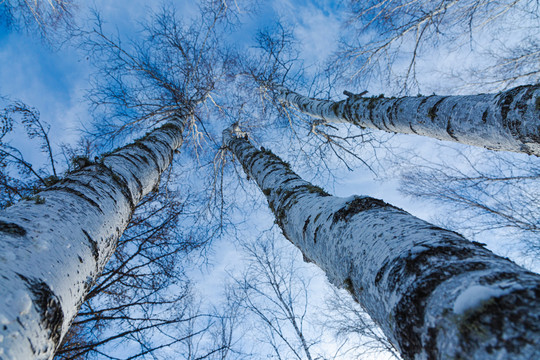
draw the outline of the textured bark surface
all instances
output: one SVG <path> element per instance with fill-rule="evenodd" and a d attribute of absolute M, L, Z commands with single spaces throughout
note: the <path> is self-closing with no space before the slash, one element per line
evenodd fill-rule
<path fill-rule="evenodd" d="M 458 234 L 432 225 L 378 199 L 356 196 L 349 198 L 334 197 L 298 177 L 290 168 L 271 152 L 254 148 L 242 133 L 229 129 L 224 132 L 224 143 L 232 150 L 246 171 L 257 183 L 265 195 L 278 223 L 286 237 L 301 250 L 305 258 L 321 267 L 333 284 L 346 288 L 380 326 L 405 359 L 540 359 L 540 275 L 529 272 L 507 259 L 497 256 L 478 243 L 468 241 Z"/>
<path fill-rule="evenodd" d="M 88 162 L 80 169 L 69 174 L 61 181 L 49 188 L 36 194 L 34 198 L 15 204 L 0 213 L 0 359 L 50 359 L 75 316 L 86 294 L 114 251 L 118 240 L 128 223 L 135 205 L 158 184 L 160 175 L 170 164 L 174 151 L 182 144 L 183 119 L 174 116 L 168 123 L 135 142 L 104 156 L 96 162 Z"/>
<path fill-rule="evenodd" d="M 517 152 L 540 156 L 540 84 L 517 87 L 497 94 L 483 94 L 467 96 L 424 96 L 395 98 L 375 97 L 365 97 L 350 95 L 348 99 L 336 102 L 305 97 L 280 86 L 275 86 L 280 100 L 299 109 L 303 113 L 331 122 L 347 122 L 363 127 L 377 129 L 395 133 L 414 134 L 498 150 Z"/>

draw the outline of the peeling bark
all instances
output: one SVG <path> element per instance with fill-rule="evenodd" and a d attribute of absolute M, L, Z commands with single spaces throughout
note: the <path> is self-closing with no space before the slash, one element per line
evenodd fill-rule
<path fill-rule="evenodd" d="M 274 86 L 279 100 L 298 109 L 302 112 L 316 118 L 335 123 L 351 123 L 361 127 L 383 130 L 389 132 L 420 135 L 482 147 L 493 150 L 520 152 L 540 157 L 540 84 L 520 86 L 497 94 L 482 94 L 466 96 L 424 96 L 395 98 L 358 96 L 347 92 L 348 99 L 336 102 L 305 97 L 280 86 Z"/>
<path fill-rule="evenodd" d="M 0 212 L 0 359 L 50 359 L 69 327 L 88 291 L 116 248 L 117 241 L 128 224 L 136 204 L 158 184 L 160 175 L 171 163 L 174 151 L 183 143 L 184 118 L 176 115 L 170 118 L 169 122 L 140 139 L 105 156 L 95 163 L 87 162 L 82 168 L 69 174 L 61 181 L 39 193 L 32 200 L 22 201 Z"/>
<path fill-rule="evenodd" d="M 247 173 L 253 178 L 264 193 L 280 227 L 287 238 L 300 249 L 305 257 L 323 269 L 331 282 L 337 286 L 346 288 L 380 326 L 405 359 L 540 359 L 540 276 L 524 269 L 507 259 L 497 256 L 479 244 L 467 240 L 457 233 L 439 228 L 381 200 L 359 196 L 348 198 L 335 197 L 303 180 L 276 156 L 265 150 L 260 152 L 233 128 L 224 131 L 224 143 L 237 157 Z"/>

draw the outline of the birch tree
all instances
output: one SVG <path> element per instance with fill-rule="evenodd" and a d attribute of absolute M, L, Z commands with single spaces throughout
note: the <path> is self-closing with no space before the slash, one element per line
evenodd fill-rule
<path fill-rule="evenodd" d="M 182 143 L 182 134 L 187 112 L 170 115 L 167 123 L 139 140 L 104 156 L 96 162 L 81 158 L 78 170 L 69 174 L 61 181 L 43 191 L 2 211 L 0 215 L 1 272 L 0 287 L 5 295 L 0 299 L 2 347 L 2 355 L 8 358 L 28 358 L 45 359 L 51 357 L 68 329 L 84 298 L 116 248 L 116 243 L 129 221 L 136 204 L 157 185 L 160 175 L 170 164 L 174 152 Z"/>
<path fill-rule="evenodd" d="M 329 123 L 351 123 L 363 128 L 371 128 L 395 133 L 414 134 L 497 150 L 518 152 L 540 156 L 540 85 L 528 85 L 515 88 L 495 94 L 482 94 L 466 96 L 427 96 L 388 98 L 383 96 L 365 97 L 345 92 L 348 98 L 340 101 L 322 100 L 303 96 L 278 85 L 274 85 L 276 96 L 283 103 L 291 106 L 308 115 Z"/>
<path fill-rule="evenodd" d="M 64 360 L 103 357 L 125 359 L 159 357 L 164 348 L 182 349 L 182 343 L 191 336 L 198 337 L 198 331 L 205 328 L 207 315 L 197 313 L 197 304 L 189 277 L 184 272 L 186 259 L 193 249 L 205 245 L 197 240 L 205 239 L 193 233 L 184 232 L 175 224 L 182 221 L 183 202 L 162 180 L 159 191 L 148 194 L 137 206 L 128 226 L 120 238 L 114 253 L 86 296 L 64 340 L 55 353 L 55 360 Z M 123 349 L 120 354 L 116 348 L 121 344 Z M 195 326 L 187 326 L 194 321 Z M 169 171 L 161 177 L 166 178 Z"/>
<path fill-rule="evenodd" d="M 174 165 L 161 175 L 159 187 L 144 197 L 135 207 L 134 213 L 112 256 L 86 296 L 61 345 L 56 349 L 55 359 L 80 359 L 98 356 L 122 358 L 158 356 L 168 346 L 180 351 L 186 347 L 185 342 L 191 337 L 200 338 L 208 330 L 208 322 L 214 327 L 213 314 L 203 314 L 198 311 L 189 279 L 185 273 L 185 258 L 196 249 L 208 244 L 207 237 L 200 233 L 208 228 L 187 229 L 179 224 L 190 220 L 185 211 L 185 199 L 171 185 L 176 174 Z M 76 147 L 61 145 L 62 152 L 67 164 L 57 161 L 58 155 L 54 157 L 51 143 L 55 142 L 54 137 L 49 139 L 50 127 L 41 117 L 38 111 L 20 102 L 10 102 L 0 114 L 1 129 L 0 134 L 0 209 L 10 206 L 22 199 L 31 199 L 38 190 L 58 181 L 58 172 L 67 167 L 70 172 L 79 160 L 85 158 L 94 158 L 95 150 L 92 144 L 82 137 Z M 11 143 L 13 133 L 23 126 L 28 136 L 21 150 Z M 34 155 L 30 163 L 25 157 L 32 148 L 39 146 L 42 160 Z M 208 347 L 199 351 L 200 356 L 215 349 Z M 115 348 L 121 342 L 125 350 L 118 354 Z M 211 344 L 221 347 L 217 341 Z"/>
<path fill-rule="evenodd" d="M 519 359 L 529 359 L 540 355 L 539 338 L 540 303 L 537 298 L 540 288 L 540 276 L 523 269 L 507 259 L 497 256 L 478 243 L 470 242 L 458 234 L 432 225 L 380 200 L 362 196 L 338 198 L 303 180 L 275 155 L 264 149 L 258 150 L 246 139 L 247 135 L 235 125 L 223 132 L 224 143 L 233 153 L 267 198 L 269 206 L 285 236 L 301 250 L 306 259 L 314 262 L 323 269 L 332 283 L 349 291 L 355 300 L 362 305 L 405 359 L 448 358 L 469 358 L 482 359 L 508 357 Z"/>
<path fill-rule="evenodd" d="M 116 247 L 118 239 L 126 227 L 138 202 L 158 185 L 160 175 L 171 163 L 173 155 L 185 139 L 184 129 L 188 129 L 195 143 L 199 143 L 201 121 L 195 108 L 205 100 L 225 71 L 226 56 L 220 56 L 218 31 L 228 26 L 230 8 L 228 2 L 210 0 L 199 3 L 202 14 L 187 26 L 178 21 L 173 12 L 164 9 L 147 25 L 144 44 L 133 43 L 127 49 L 107 36 L 99 21 L 86 39 L 87 49 L 102 61 L 102 84 L 91 96 L 104 101 L 99 104 L 114 110 L 100 115 L 111 121 L 97 131 L 109 148 L 117 134 L 133 139 L 140 132 L 160 126 L 133 143 L 104 154 L 95 161 L 83 157 L 77 159 L 77 169 L 52 186 L 6 209 L 0 214 L 1 271 L 0 290 L 5 296 L 0 301 L 1 355 L 10 358 L 50 358 L 61 341 L 81 304 Z M 209 238 L 214 229 L 207 228 Z M 153 46 L 144 47 L 153 41 Z"/>

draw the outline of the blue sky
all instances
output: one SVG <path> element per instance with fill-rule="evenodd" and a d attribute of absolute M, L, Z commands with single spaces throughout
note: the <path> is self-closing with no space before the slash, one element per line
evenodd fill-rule
<path fill-rule="evenodd" d="M 93 69 L 86 55 L 77 49 L 69 46 L 54 51 L 38 39 L 31 36 L 0 28 L 0 94 L 15 100 L 20 100 L 38 109 L 43 120 L 51 125 L 50 137 L 58 154 L 62 143 L 75 144 L 82 128 L 90 126 L 91 118 L 85 96 Z M 301 56 L 308 66 L 320 63 L 337 48 L 336 40 L 343 29 L 340 24 L 343 18 L 340 1 L 279 0 L 264 3 L 260 14 L 247 20 L 242 32 L 235 37 L 239 42 L 252 43 L 254 35 L 252 31 L 258 27 L 271 24 L 274 17 L 279 17 L 292 26 L 295 34 L 301 45 Z M 364 168 L 359 167 L 352 171 L 342 168 L 334 173 L 336 181 L 321 183 L 336 195 L 346 197 L 355 194 L 364 194 L 382 199 L 427 220 L 434 215 L 444 213 L 445 209 L 433 204 L 403 197 L 397 189 L 398 181 L 390 171 L 376 179 Z M 92 5 L 100 11 L 109 28 L 121 34 L 136 37 L 138 26 L 137 21 L 147 14 L 150 7 L 158 7 L 160 3 L 141 0 L 95 0 Z M 198 288 L 203 297 L 217 297 L 221 290 L 219 286 L 227 275 L 224 270 L 234 268 L 241 257 L 237 249 L 224 240 L 215 244 L 213 254 L 221 254 L 210 259 L 211 266 L 194 276 L 206 285 Z M 438 71 L 447 64 L 456 62 L 457 52 L 444 55 L 437 53 L 426 60 L 426 66 L 436 68 L 425 72 L 422 80 L 428 90 L 441 83 Z M 428 157 L 433 156 L 437 141 L 411 136 L 397 136 L 391 141 L 404 148 L 413 148 Z M 30 161 L 39 161 L 38 144 L 30 142 L 16 133 L 12 143 L 21 148 Z M 261 210 L 253 213 L 253 224 L 246 224 L 243 231 L 247 232 L 254 227 L 262 231 L 272 224 L 269 211 Z M 315 303 L 324 300 L 320 289 L 325 289 L 325 277 L 310 264 L 308 272 L 316 273 L 314 285 L 318 292 Z M 500 239 L 487 236 L 478 238 L 506 256 L 509 251 L 509 244 L 501 245 Z M 183 15 L 189 17 L 195 14 L 193 2 L 177 1 Z M 88 16 L 87 4 L 81 2 L 77 14 L 82 17 Z M 372 93 L 385 92 L 379 85 L 374 85 L 368 90 Z M 306 178 L 310 177 L 309 173 L 305 173 Z"/>

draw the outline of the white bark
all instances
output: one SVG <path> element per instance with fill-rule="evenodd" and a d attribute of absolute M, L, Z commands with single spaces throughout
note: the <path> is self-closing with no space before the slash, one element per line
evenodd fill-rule
<path fill-rule="evenodd" d="M 427 136 L 442 140 L 451 141 L 498 150 L 517 152 L 540 156 L 540 84 L 517 87 L 497 94 L 484 94 L 465 96 L 424 96 L 395 98 L 375 97 L 365 97 L 349 94 L 348 99 L 336 102 L 305 97 L 280 86 L 274 86 L 278 97 L 281 101 L 297 108 L 304 113 L 329 122 L 345 122 L 368 128 L 383 130 L 389 132 Z"/>
<path fill-rule="evenodd" d="M 135 205 L 158 184 L 160 175 L 170 164 L 174 151 L 182 144 L 183 118 L 174 115 L 167 124 L 153 131 L 141 139 L 111 153 L 95 163 L 90 163 L 79 170 L 67 175 L 62 181 L 39 193 L 33 199 L 15 204 L 0 213 L 0 359 L 50 359 L 75 316 L 86 294 L 114 251 L 118 240 L 129 221 Z"/>
<path fill-rule="evenodd" d="M 458 234 L 432 225 L 378 199 L 356 196 L 349 198 L 334 197 L 298 177 L 289 167 L 273 154 L 265 150 L 259 151 L 245 139 L 245 134 L 229 129 L 224 132 L 224 143 L 232 150 L 246 171 L 255 180 L 265 195 L 285 236 L 300 249 L 305 257 L 322 268 L 333 284 L 346 288 L 380 326 L 405 359 L 529 359 L 540 358 L 540 276 L 525 270 L 507 259 L 497 256 L 478 243 L 468 241 Z"/>

